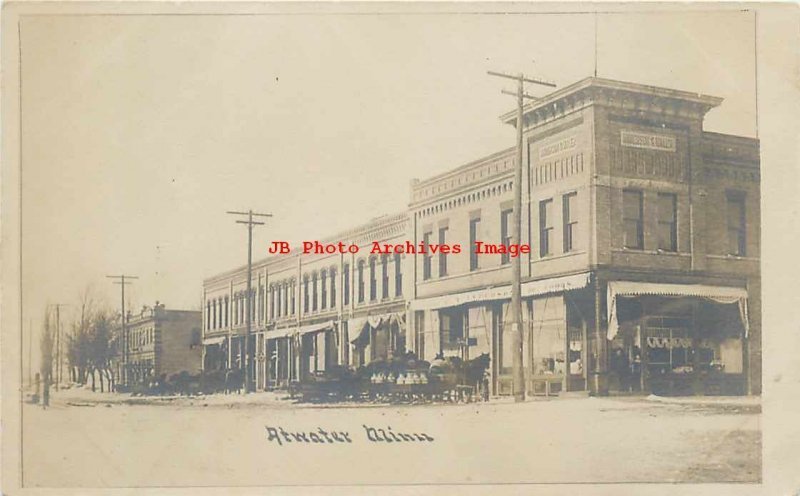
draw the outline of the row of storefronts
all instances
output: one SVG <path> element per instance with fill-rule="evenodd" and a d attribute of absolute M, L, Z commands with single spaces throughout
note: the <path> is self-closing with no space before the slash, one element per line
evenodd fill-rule
<path fill-rule="evenodd" d="M 522 256 L 523 358 L 527 394 L 552 395 L 570 393 L 747 394 L 760 392 L 761 364 L 758 141 L 752 139 L 707 132 L 701 128 L 705 114 L 721 103 L 721 98 L 589 77 L 529 105 L 524 120 L 527 163 L 523 169 L 523 240 L 534 248 Z M 474 254 L 469 248 L 460 254 L 403 254 L 390 257 L 349 254 L 278 255 L 254 266 L 253 323 L 250 347 L 256 351 L 249 364 L 243 352 L 244 325 L 227 321 L 228 306 L 242 290 L 246 272 L 241 268 L 205 280 L 204 369 L 211 370 L 250 367 L 256 390 L 274 389 L 344 368 L 355 370 L 373 362 L 408 356 L 428 363 L 447 356 L 467 360 L 489 356 L 488 382 L 491 395 L 512 395 L 512 341 L 509 328 L 510 258 L 504 254 Z M 454 244 L 471 247 L 477 242 L 509 243 L 515 153 L 511 148 L 412 184 L 408 211 L 379 218 L 329 239 L 366 247 L 373 243 Z M 516 126 L 513 113 L 503 118 Z M 275 299 L 274 287 L 286 291 Z"/>

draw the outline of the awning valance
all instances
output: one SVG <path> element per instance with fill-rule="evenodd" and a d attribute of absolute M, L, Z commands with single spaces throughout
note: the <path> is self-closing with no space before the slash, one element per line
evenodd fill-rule
<path fill-rule="evenodd" d="M 738 303 L 740 315 L 747 337 L 749 329 L 749 321 L 747 311 L 747 292 L 745 288 L 704 285 L 692 285 L 619 281 L 610 281 L 608 285 L 607 295 L 608 329 L 607 336 L 609 340 L 615 337 L 619 329 L 616 304 L 619 297 L 632 297 L 646 295 L 652 295 L 668 297 L 695 297 L 707 299 L 723 304 L 729 304 Z"/>
<path fill-rule="evenodd" d="M 412 301 L 410 306 L 414 310 L 422 310 L 452 307 L 460 305 L 478 302 L 508 299 L 511 299 L 511 285 L 472 291 L 451 295 L 447 295 Z M 522 284 L 521 291 L 522 297 L 527 297 L 567 291 L 584 288 L 588 285 L 590 278 L 590 272 L 573 275 L 527 282 Z"/>
<path fill-rule="evenodd" d="M 222 336 L 218 337 L 214 337 L 206 338 L 202 341 L 204 346 L 215 345 L 220 345 L 225 342 L 226 338 L 227 337 Z"/>

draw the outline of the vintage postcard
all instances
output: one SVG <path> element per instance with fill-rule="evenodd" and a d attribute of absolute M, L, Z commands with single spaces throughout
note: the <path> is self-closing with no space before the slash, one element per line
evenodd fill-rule
<path fill-rule="evenodd" d="M 797 231 L 797 9 L 776 4 L 262 3 L 5 3 L 2 22 L 3 288 L 3 494 L 276 493 L 742 494 L 799 494 L 800 456 L 797 451 L 797 338 L 790 256 Z"/>

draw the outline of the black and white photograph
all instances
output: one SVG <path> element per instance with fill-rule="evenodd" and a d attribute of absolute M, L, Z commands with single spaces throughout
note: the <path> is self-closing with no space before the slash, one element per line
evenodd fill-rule
<path fill-rule="evenodd" d="M 795 121 L 771 135 L 765 107 L 797 108 L 797 12 L 745 4 L 296 3 L 18 3 L 3 7 L 3 494 L 76 494 L 186 491 L 319 494 L 372 492 L 555 494 L 642 494 L 798 494 L 800 459 L 786 436 L 768 435 L 767 399 L 776 416 L 797 397 L 769 390 L 797 383 L 797 356 L 776 341 L 798 330 L 779 305 L 791 312 L 793 288 L 762 290 L 767 258 L 774 264 L 763 285 L 787 283 L 793 263 L 768 247 L 796 237 L 797 156 L 770 154 L 769 140 L 796 148 Z M 773 422 L 793 433 L 792 422 Z"/>

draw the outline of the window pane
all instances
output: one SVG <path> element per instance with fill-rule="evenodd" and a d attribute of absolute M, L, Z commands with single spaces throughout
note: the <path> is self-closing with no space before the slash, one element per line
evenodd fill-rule
<path fill-rule="evenodd" d="M 625 219 L 641 219 L 641 202 L 642 194 L 638 191 L 623 191 L 623 214 Z"/>
<path fill-rule="evenodd" d="M 663 250 L 674 251 L 673 235 L 673 231 L 672 224 L 659 223 L 658 228 L 658 238 L 659 248 Z"/>
<path fill-rule="evenodd" d="M 673 194 L 658 194 L 658 218 L 659 222 L 675 222 L 675 216 L 676 196 Z"/>
<path fill-rule="evenodd" d="M 628 248 L 641 249 L 639 231 L 639 222 L 635 220 L 626 220 L 624 224 L 624 246 Z"/>

